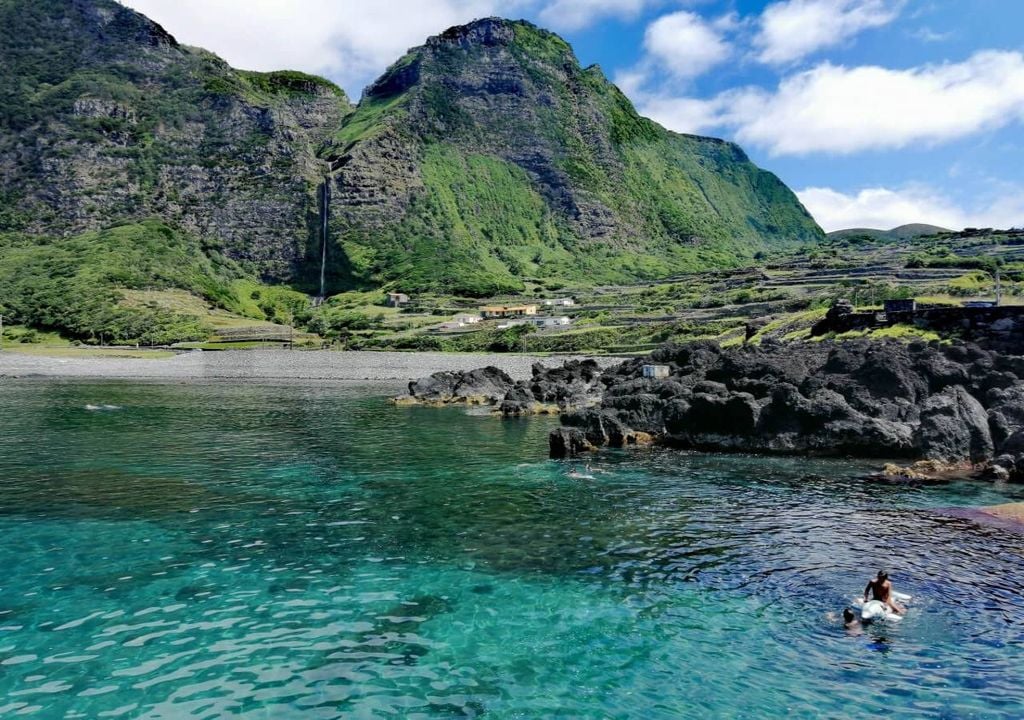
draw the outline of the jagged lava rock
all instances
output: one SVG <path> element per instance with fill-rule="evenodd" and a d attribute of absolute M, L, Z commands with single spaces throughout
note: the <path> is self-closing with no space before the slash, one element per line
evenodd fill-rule
<path fill-rule="evenodd" d="M 725 350 L 710 342 L 656 349 L 650 360 L 670 366 L 670 377 L 662 380 L 643 378 L 641 369 L 646 360 L 629 361 L 604 373 L 605 394 L 600 406 L 569 413 L 562 419 L 565 426 L 579 430 L 586 442 L 580 442 L 578 434 L 551 436 L 552 454 L 605 445 L 621 446 L 631 433 L 641 433 L 665 445 L 702 450 L 924 459 L 972 463 L 985 462 L 1000 452 L 1000 445 L 1024 425 L 1020 358 L 989 352 L 971 345 L 944 347 L 934 344 L 857 341 L 839 344 L 784 345 L 773 342 Z"/>
<path fill-rule="evenodd" d="M 496 405 L 502 401 L 515 383 L 511 377 L 499 368 L 489 367 L 464 372 L 446 371 L 436 373 L 426 378 L 410 382 L 408 395 L 392 399 L 394 403 L 402 405 L 430 405 L 437 406 L 454 404 L 477 405 Z"/>

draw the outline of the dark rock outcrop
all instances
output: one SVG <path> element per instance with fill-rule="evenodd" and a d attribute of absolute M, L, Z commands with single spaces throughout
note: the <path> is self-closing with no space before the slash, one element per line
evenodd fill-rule
<path fill-rule="evenodd" d="M 917 430 L 917 444 L 926 459 L 950 462 L 966 458 L 973 462 L 980 462 L 991 459 L 994 447 L 989 425 L 989 419 L 983 405 L 958 384 L 928 398 L 921 411 L 921 420 Z"/>
<path fill-rule="evenodd" d="M 598 364 L 592 360 L 571 360 L 560 367 L 549 368 L 537 363 L 533 366 L 531 381 L 517 383 L 504 398 L 500 408 L 503 416 L 515 416 L 545 414 L 557 414 L 598 404 L 602 398 L 604 387 L 601 381 L 602 373 Z"/>
<path fill-rule="evenodd" d="M 409 382 L 409 395 L 393 399 L 396 404 L 409 405 L 428 405 L 437 406 L 454 404 L 477 405 L 496 405 L 502 401 L 515 383 L 509 375 L 497 368 L 490 366 L 485 368 L 464 372 L 447 371 L 436 373 L 424 379 Z"/>
<path fill-rule="evenodd" d="M 1024 385 L 1020 380 L 1020 359 L 972 347 L 858 341 L 841 344 L 784 345 L 769 343 L 726 350 L 710 343 L 670 346 L 655 351 L 649 360 L 629 361 L 604 373 L 605 393 L 601 405 L 565 414 L 563 423 L 582 434 L 552 435 L 551 449 L 554 456 L 604 446 L 621 446 L 636 432 L 664 445 L 704 450 L 892 458 L 926 459 L 950 463 L 983 463 L 991 460 L 1024 424 Z M 670 367 L 668 379 L 643 378 L 642 365 L 653 362 Z"/>

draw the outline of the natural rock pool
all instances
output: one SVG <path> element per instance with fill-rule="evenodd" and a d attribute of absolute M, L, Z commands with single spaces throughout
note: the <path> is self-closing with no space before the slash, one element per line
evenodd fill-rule
<path fill-rule="evenodd" d="M 396 389 L 307 384 L 178 384 L 24 380 L 0 381 L 0 717 L 75 718 L 363 718 L 514 718 L 847 717 L 1017 718 L 1024 715 L 1024 534 L 936 512 L 939 507 L 988 505 L 1024 499 L 1024 489 L 965 482 L 934 487 L 899 487 L 860 480 L 874 465 L 836 461 L 683 454 L 657 450 L 595 455 L 595 480 L 569 478 L 570 465 L 547 460 L 546 435 L 557 419 L 498 420 L 455 409 L 395 408 L 385 401 Z M 838 613 L 884 565 L 898 590 L 915 595 L 906 620 L 851 636 L 825 614 Z"/>

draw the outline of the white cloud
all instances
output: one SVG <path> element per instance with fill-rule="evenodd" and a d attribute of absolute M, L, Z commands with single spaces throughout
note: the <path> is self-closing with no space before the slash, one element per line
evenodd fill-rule
<path fill-rule="evenodd" d="M 953 32 L 939 32 L 927 27 L 923 27 L 911 33 L 911 37 L 926 43 L 932 43 L 945 42 L 953 37 Z"/>
<path fill-rule="evenodd" d="M 834 46 L 867 29 L 883 26 L 892 22 L 898 15 L 904 0 L 787 0 L 769 5 L 760 18 L 760 29 L 754 40 L 760 61 L 770 64 L 784 64 L 796 61 L 823 48 Z"/>
<path fill-rule="evenodd" d="M 1019 188 L 1015 190 L 1004 189 L 1003 193 L 967 208 L 940 191 L 926 185 L 911 185 L 897 190 L 881 187 L 863 189 L 854 194 L 848 194 L 828 188 L 812 187 L 797 192 L 802 203 L 826 231 L 854 228 L 890 229 L 907 223 L 926 223 L 957 230 L 967 227 L 985 227 L 1006 228 L 1024 225 L 1024 192 Z"/>
<path fill-rule="evenodd" d="M 496 13 L 514 13 L 533 0 L 389 0 L 385 2 L 366 0 L 227 0 L 122 0 L 125 4 L 145 14 L 162 25 L 182 42 L 203 47 L 219 54 L 235 67 L 256 70 L 296 69 L 329 76 L 356 93 L 411 47 L 451 26 Z"/>
<path fill-rule="evenodd" d="M 717 30 L 700 16 L 692 12 L 680 11 L 659 18 L 648 26 L 645 34 L 644 47 L 650 60 L 676 77 L 683 78 L 695 77 L 726 60 L 731 52 L 730 47 Z"/>
<path fill-rule="evenodd" d="M 696 134 L 704 133 L 723 126 L 722 113 L 724 105 L 720 100 L 709 101 L 693 98 L 682 97 L 678 98 L 654 95 L 632 94 L 624 90 L 628 96 L 642 98 L 637 106 L 640 114 L 676 132 Z"/>
<path fill-rule="evenodd" d="M 627 19 L 634 18 L 648 6 L 659 0 L 555 0 L 541 11 L 540 20 L 559 29 L 574 30 L 589 26 L 605 17 L 615 17 Z"/>
<path fill-rule="evenodd" d="M 714 129 L 732 129 L 739 140 L 768 149 L 773 155 L 802 155 L 816 152 L 846 154 L 875 149 L 898 149 L 914 144 L 936 144 L 1024 120 L 1024 53 L 983 50 L 964 62 L 898 70 L 870 66 L 847 68 L 826 63 L 784 79 L 773 93 L 757 88 L 733 90 L 707 100 L 654 97 L 640 97 L 641 109 L 672 129 L 685 132 Z"/>

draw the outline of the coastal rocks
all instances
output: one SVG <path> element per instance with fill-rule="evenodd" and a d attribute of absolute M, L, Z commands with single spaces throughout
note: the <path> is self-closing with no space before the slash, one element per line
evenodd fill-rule
<path fill-rule="evenodd" d="M 1018 430 L 1009 437 L 999 448 L 997 457 L 992 461 L 989 472 L 994 478 L 1020 482 L 1024 481 L 1024 430 Z"/>
<path fill-rule="evenodd" d="M 895 464 L 886 464 L 881 474 L 875 477 L 894 482 L 919 482 L 934 483 L 960 479 L 971 474 L 975 468 L 969 463 L 948 463 L 932 460 L 923 460 L 906 467 Z"/>
<path fill-rule="evenodd" d="M 552 457 L 568 457 L 603 447 L 621 448 L 629 446 L 645 446 L 654 444 L 654 436 L 650 433 L 634 430 L 626 426 L 613 413 L 594 411 L 588 411 L 574 416 L 581 424 L 577 427 L 568 427 L 560 428 L 552 432 L 549 445 Z"/>
<path fill-rule="evenodd" d="M 437 406 L 453 404 L 486 405 L 493 406 L 505 417 L 566 413 L 598 405 L 602 399 L 607 381 L 598 362 L 592 359 L 582 360 L 568 360 L 562 366 L 548 367 L 538 362 L 531 366 L 531 380 L 515 382 L 508 374 L 493 366 L 471 371 L 444 371 L 410 383 L 408 395 L 394 398 L 393 402 L 400 405 L 424 405 Z"/>
<path fill-rule="evenodd" d="M 921 412 L 921 420 L 916 432 L 917 444 L 926 459 L 945 461 L 953 461 L 966 458 L 973 462 L 980 462 L 990 459 L 994 450 L 994 446 L 989 426 L 989 418 L 983 406 L 961 386 L 954 386 L 928 398 Z"/>
<path fill-rule="evenodd" d="M 501 402 L 500 411 L 502 415 L 508 417 L 543 414 L 556 414 L 597 405 L 602 399 L 604 389 L 601 367 L 593 360 L 570 360 L 560 367 L 549 368 L 537 363 L 532 367 L 532 380 L 518 383 L 510 389 Z"/>
<path fill-rule="evenodd" d="M 445 371 L 433 374 L 427 378 L 409 382 L 409 395 L 396 398 L 392 402 L 401 405 L 423 405 L 438 406 L 454 404 L 477 405 L 496 405 L 502 401 L 508 392 L 515 384 L 513 380 L 507 373 L 493 366 L 464 372 Z"/>
<path fill-rule="evenodd" d="M 1024 424 L 1024 386 L 1019 379 L 1020 359 L 990 352 L 975 347 L 857 341 L 841 344 L 782 345 L 770 342 L 726 350 L 708 342 L 657 349 L 648 360 L 629 361 L 604 373 L 605 393 L 600 405 L 564 415 L 563 424 L 579 433 L 552 434 L 551 451 L 556 456 L 603 446 L 624 446 L 633 433 L 666 446 L 713 451 L 925 459 L 952 466 L 986 463 L 995 455 L 1006 455 L 1007 475 L 1024 474 L 1024 437 L 1019 454 L 1001 449 Z M 670 367 L 667 379 L 643 378 L 643 365 L 652 361 Z"/>

